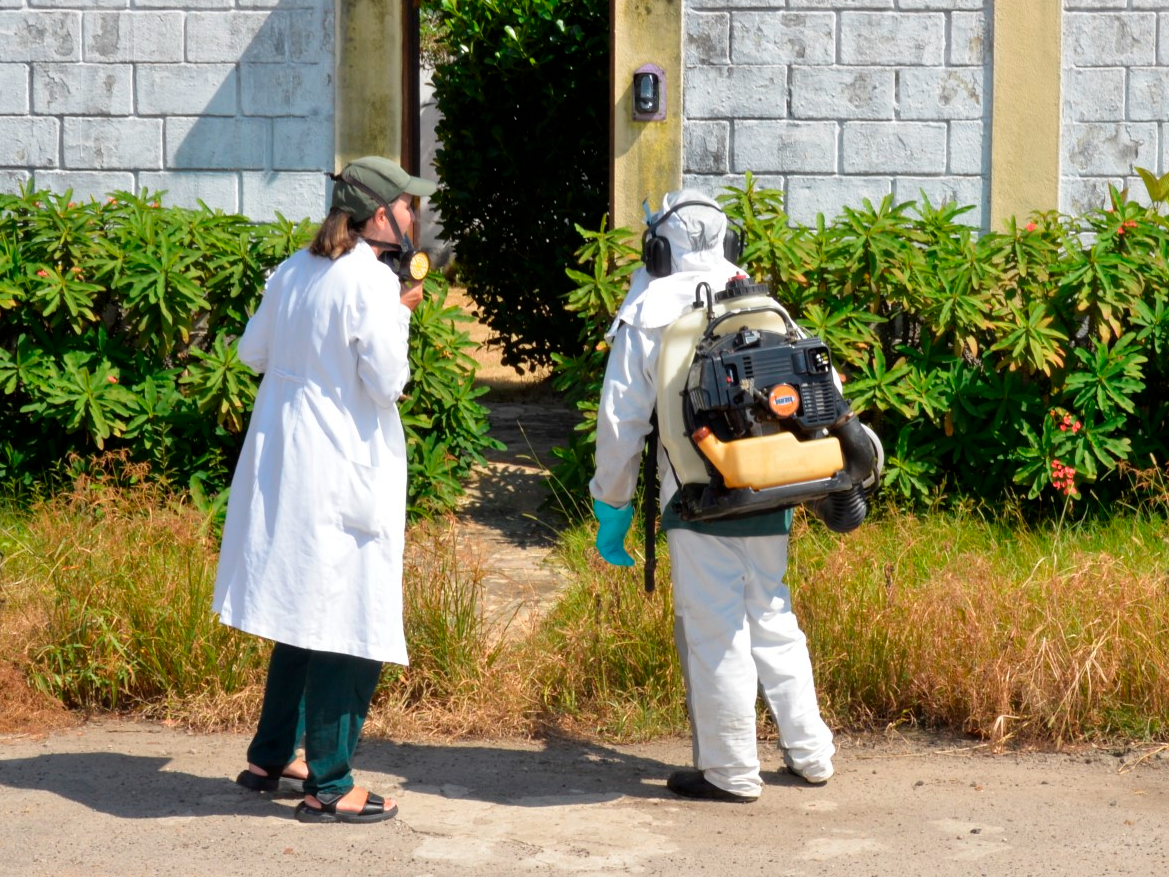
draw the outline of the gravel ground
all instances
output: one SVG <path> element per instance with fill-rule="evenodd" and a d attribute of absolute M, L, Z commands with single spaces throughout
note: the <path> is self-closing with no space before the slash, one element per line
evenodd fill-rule
<path fill-rule="evenodd" d="M 663 788 L 668 772 L 690 761 L 686 740 L 627 746 L 506 741 L 412 744 L 373 739 L 362 742 L 356 762 L 359 782 L 399 801 L 397 819 L 367 826 L 299 824 L 291 815 L 297 799 L 254 794 L 235 785 L 247 739 L 233 734 L 200 735 L 155 724 L 103 721 L 42 736 L 0 736 L 0 849 L 5 873 L 28 875 L 291 875 L 348 872 L 433 877 L 548 874 L 731 875 L 1067 875 L 1164 875 L 1169 873 L 1169 755 L 1156 750 L 991 755 L 966 743 L 902 736 L 841 739 L 836 776 L 827 786 L 812 788 L 785 774 L 774 750 L 764 750 L 766 787 L 760 801 L 746 806 L 683 801 Z"/>

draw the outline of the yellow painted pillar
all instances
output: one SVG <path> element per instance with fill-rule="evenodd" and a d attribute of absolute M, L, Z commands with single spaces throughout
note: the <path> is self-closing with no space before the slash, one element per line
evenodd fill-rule
<path fill-rule="evenodd" d="M 996 0 L 994 7 L 993 38 L 993 93 L 991 127 L 990 220 L 991 230 L 1001 230 L 1010 216 L 1022 220 L 1035 211 L 1053 210 L 1059 207 L 1061 147 L 1062 0 Z"/>
<path fill-rule="evenodd" d="M 651 209 L 657 209 L 664 194 L 682 186 L 682 32 L 683 0 L 611 0 L 611 134 L 610 227 L 642 228 L 643 222 L 642 201 L 648 196 Z M 644 64 L 653 64 L 665 71 L 666 117 L 661 121 L 633 121 L 633 72 Z"/>
<path fill-rule="evenodd" d="M 335 171 L 352 159 L 375 153 L 401 162 L 403 151 L 404 92 L 403 87 L 403 3 L 411 0 L 335 0 Z"/>

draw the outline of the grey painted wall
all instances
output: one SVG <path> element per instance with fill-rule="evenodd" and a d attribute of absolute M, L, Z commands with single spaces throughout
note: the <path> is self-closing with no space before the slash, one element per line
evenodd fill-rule
<path fill-rule="evenodd" d="M 787 210 L 797 222 L 812 222 L 819 211 L 833 218 L 843 205 L 859 206 L 864 197 L 877 201 L 891 192 L 899 200 L 915 200 L 923 190 L 935 204 L 950 200 L 977 206 L 968 221 L 981 226 L 987 193 L 991 59 L 988 49 L 990 2 L 983 0 L 745 0 L 690 0 L 685 16 L 684 177 L 686 184 L 708 189 L 741 184 L 744 172 L 751 170 L 762 185 L 787 191 Z"/>
<path fill-rule="evenodd" d="M 1066 0 L 1064 21 L 1063 142 L 1061 209 L 1072 212 L 1107 203 L 1108 185 L 1129 186 L 1132 195 L 1144 200 L 1145 190 L 1132 168 L 1140 166 L 1162 174 L 1169 171 L 1169 0 Z"/>
<path fill-rule="evenodd" d="M 198 201 L 255 218 L 322 216 L 328 189 L 322 172 L 333 165 L 334 0 L 0 0 L 0 190 L 13 191 L 25 181 L 85 198 L 120 189 L 166 189 L 168 203 L 192 206 Z M 977 206 L 968 221 L 981 226 L 988 189 L 993 0 L 685 0 L 684 182 L 708 190 L 741 183 L 746 170 L 787 193 L 789 212 L 800 222 L 892 193 L 900 200 L 916 199 L 922 190 L 935 202 L 952 199 Z M 1169 0 L 1065 0 L 1062 187 L 1059 207 L 1070 212 L 1104 202 L 1108 184 L 1139 186 L 1131 170 L 1136 164 L 1164 174 L 1169 164 Z M 424 145 L 436 111 L 423 97 Z"/>
<path fill-rule="evenodd" d="M 290 218 L 322 216 L 326 190 L 324 170 L 333 168 L 334 0 L 0 0 L 0 191 L 14 191 L 28 181 L 61 193 L 70 188 L 78 198 L 101 197 L 112 190 L 166 190 L 165 203 L 194 207 L 199 199 L 211 206 L 264 221 L 279 212 Z"/>
<path fill-rule="evenodd" d="M 831 218 L 843 207 L 892 193 L 898 200 L 912 200 L 923 190 L 934 203 L 951 199 L 977 207 L 965 218 L 974 225 L 984 225 L 989 189 L 993 24 L 993 0 L 688 0 L 684 21 L 684 181 L 709 192 L 725 185 L 741 186 L 744 172 L 751 169 L 763 185 L 787 191 L 787 207 L 794 220 L 808 224 L 821 211 Z M 1064 0 L 1063 115 L 1060 209 L 1071 212 L 1106 203 L 1108 185 L 1132 184 L 1133 195 L 1144 195 L 1133 166 L 1166 172 L 1169 155 L 1169 0 Z"/>

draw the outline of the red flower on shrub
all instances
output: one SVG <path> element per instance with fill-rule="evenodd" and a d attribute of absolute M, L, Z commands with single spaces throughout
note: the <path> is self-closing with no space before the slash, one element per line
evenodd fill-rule
<path fill-rule="evenodd" d="M 1057 459 L 1053 459 L 1051 466 L 1052 471 L 1051 475 L 1052 485 L 1066 495 L 1069 496 L 1077 495 L 1078 491 L 1076 489 L 1074 481 L 1076 470 L 1072 467 L 1065 466 Z"/>

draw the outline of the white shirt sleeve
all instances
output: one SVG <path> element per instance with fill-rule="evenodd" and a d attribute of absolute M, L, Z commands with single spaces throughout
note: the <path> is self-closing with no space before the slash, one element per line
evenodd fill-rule
<path fill-rule="evenodd" d="M 265 290 L 256 313 L 249 320 L 237 346 L 237 354 L 239 359 L 258 373 L 266 372 L 271 348 L 271 344 L 277 311 L 279 293 L 275 291 L 270 280 L 265 286 Z"/>
<path fill-rule="evenodd" d="M 656 367 L 661 330 L 642 330 L 623 323 L 614 337 L 607 364 L 597 416 L 596 471 L 590 483 L 590 493 L 596 499 L 616 507 L 622 506 L 631 500 L 637 485 L 645 442 L 651 428 L 650 419 L 656 404 Z"/>
<path fill-rule="evenodd" d="M 408 351 L 410 310 L 400 303 L 399 287 L 396 278 L 388 290 L 383 282 L 379 288 L 363 288 L 355 302 L 350 329 L 350 341 L 354 344 L 358 357 L 358 374 L 366 390 L 379 407 L 387 408 L 397 403 L 410 377 Z"/>

